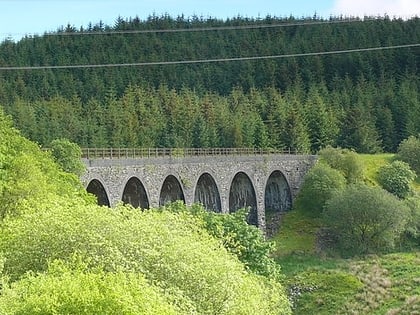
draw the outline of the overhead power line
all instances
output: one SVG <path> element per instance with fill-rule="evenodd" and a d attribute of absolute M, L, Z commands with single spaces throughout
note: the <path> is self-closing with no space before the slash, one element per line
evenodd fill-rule
<path fill-rule="evenodd" d="M 277 28 L 300 26 L 304 26 L 349 23 L 377 20 L 375 17 L 371 19 L 341 19 L 335 20 L 313 21 L 307 21 L 288 23 L 264 24 L 241 25 L 231 26 L 200 27 L 189 28 L 169 29 L 136 30 L 122 30 L 108 31 L 104 30 L 92 31 L 82 31 L 66 32 L 60 31 L 42 34 L 38 36 L 73 36 L 96 35 L 113 35 L 136 34 L 161 33 L 169 33 L 192 32 L 217 31 L 232 30 L 245 30 L 254 29 Z M 10 34 L 12 35 L 16 35 L 37 36 L 36 34 Z"/>
<path fill-rule="evenodd" d="M 374 47 L 353 49 L 331 51 L 315 52 L 302 53 L 275 55 L 257 56 L 207 59 L 188 60 L 166 61 L 143 62 L 131 63 L 122 63 L 100 64 L 63 65 L 28 66 L 4 66 L 0 67 L 0 71 L 25 70 L 37 70 L 60 69 L 72 69 L 95 68 L 105 68 L 128 67 L 140 67 L 162 65 L 171 65 L 194 64 L 212 63 L 227 62 L 242 61 L 263 60 L 274 59 L 293 58 L 315 56 L 333 55 L 363 52 L 374 51 L 398 49 L 420 47 L 420 43 L 416 43 L 412 44 Z"/>
<path fill-rule="evenodd" d="M 269 28 L 277 28 L 299 26 L 321 25 L 326 24 L 351 23 L 358 22 L 363 22 L 359 19 L 344 19 L 342 20 L 318 21 L 286 23 L 266 24 L 239 25 L 235 26 L 226 26 L 204 27 L 169 29 L 138 30 L 103 31 L 94 31 L 70 32 L 66 32 L 48 33 L 43 35 L 48 36 L 68 36 L 91 35 L 102 35 L 127 34 L 160 33 L 194 32 L 213 31 L 236 30 L 260 29 Z"/>

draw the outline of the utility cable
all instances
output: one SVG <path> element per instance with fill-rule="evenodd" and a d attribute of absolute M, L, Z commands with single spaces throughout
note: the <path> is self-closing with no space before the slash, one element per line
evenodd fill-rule
<path fill-rule="evenodd" d="M 37 35 L 41 37 L 46 36 L 48 37 L 53 36 L 73 36 L 96 35 L 113 35 L 136 34 L 161 33 L 169 33 L 192 32 L 217 31 L 232 30 L 245 30 L 254 29 L 277 28 L 301 26 L 321 25 L 345 23 L 350 23 L 370 21 L 376 21 L 376 18 L 368 19 L 362 19 L 364 20 L 353 18 L 355 19 L 344 19 L 317 21 L 308 22 L 308 21 L 289 23 L 263 24 L 242 25 L 230 26 L 201 27 L 188 28 L 170 29 L 135 30 L 127 30 L 105 31 L 107 30 L 89 31 L 59 32 L 45 33 L 41 35 Z M 25 35 L 30 37 L 37 34 L 12 34 L 15 35 Z"/>
<path fill-rule="evenodd" d="M 150 66 L 171 65 L 194 64 L 212 63 L 244 61 L 292 58 L 316 56 L 333 55 L 363 52 L 386 50 L 409 48 L 420 47 L 420 43 L 416 43 L 414 44 L 398 45 L 363 48 L 331 51 L 315 52 L 301 53 L 277 55 L 256 56 L 208 59 L 189 60 L 167 61 L 144 62 L 130 63 L 95 64 L 67 65 L 56 65 L 34 66 L 0 66 L 0 71 L 31 70 L 65 69 L 103 68 L 130 67 L 141 67 Z"/>

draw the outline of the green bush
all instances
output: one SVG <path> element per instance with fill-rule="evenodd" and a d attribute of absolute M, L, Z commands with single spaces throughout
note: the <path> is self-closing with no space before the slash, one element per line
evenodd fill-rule
<path fill-rule="evenodd" d="M 406 235 L 406 241 L 412 241 L 415 246 L 420 246 L 420 196 L 415 196 L 405 199 L 405 203 L 410 210 L 410 214 L 408 220 L 405 231 Z"/>
<path fill-rule="evenodd" d="M 379 169 L 377 177 L 378 182 L 384 189 L 393 194 L 401 199 L 407 197 L 411 190 L 411 185 L 417 175 L 412 171 L 407 163 L 400 161 L 395 161 L 390 164 L 384 166 Z"/>
<path fill-rule="evenodd" d="M 37 213 L 27 211 L 18 218 L 9 217 L 4 222 L 0 234 L 0 251 L 4 253 L 6 260 L 4 271 L 14 281 L 23 277 L 27 271 L 40 272 L 47 271 L 48 261 L 58 259 L 68 262 L 76 252 L 89 264 L 89 268 L 101 267 L 106 272 L 117 272 L 142 273 L 146 279 L 171 295 L 173 303 L 178 309 L 203 314 L 288 314 L 290 311 L 287 299 L 280 284 L 263 277 L 246 272 L 242 263 L 222 247 L 219 241 L 212 237 L 201 227 L 202 223 L 199 219 L 186 212 L 150 211 L 140 212 L 125 206 L 114 209 L 92 205 L 70 205 L 56 201 L 53 207 L 47 206 L 44 210 Z"/>
<path fill-rule="evenodd" d="M 80 148 L 77 144 L 70 141 L 66 139 L 55 139 L 50 143 L 51 149 L 51 153 L 57 163 L 61 166 L 63 170 L 67 172 L 72 173 L 78 176 L 82 175 L 85 170 L 85 167 L 81 160 L 82 153 Z"/>
<path fill-rule="evenodd" d="M 244 209 L 228 214 L 217 213 L 206 210 L 203 206 L 196 204 L 191 207 L 186 207 L 184 203 L 180 202 L 176 202 L 163 209 L 164 211 L 181 212 L 186 211 L 191 213 L 203 222 L 203 226 L 209 234 L 220 240 L 225 248 L 231 253 L 237 256 L 242 263 L 251 271 L 259 275 L 263 275 L 272 279 L 281 280 L 281 274 L 280 267 L 270 256 L 274 248 L 274 243 L 267 241 L 259 228 L 253 225 L 247 223 L 248 212 Z"/>
<path fill-rule="evenodd" d="M 49 155 L 39 149 L 37 145 L 31 142 L 20 135 L 19 131 L 13 128 L 10 120 L 0 109 L 0 210 L 0 219 L 8 215 L 15 215 L 20 213 L 26 203 L 30 203 L 34 208 L 45 199 L 49 196 L 58 195 L 73 198 L 76 196 L 83 196 L 87 201 L 88 195 L 77 177 L 71 174 L 65 173 L 53 162 Z"/>
<path fill-rule="evenodd" d="M 351 185 L 345 190 L 336 194 L 334 197 L 327 202 L 323 217 L 326 225 L 336 238 L 335 248 L 345 256 L 352 255 L 375 253 L 385 251 L 393 248 L 395 244 L 395 240 L 399 238 L 405 227 L 405 224 L 408 218 L 409 211 L 403 202 L 381 188 L 362 185 Z"/>
<path fill-rule="evenodd" d="M 418 137 L 410 136 L 410 137 L 402 141 L 398 147 L 397 158 L 409 164 L 411 169 L 415 171 L 417 175 L 420 175 L 420 136 Z"/>
<path fill-rule="evenodd" d="M 319 217 L 324 209 L 326 203 L 336 191 L 340 191 L 344 189 L 346 184 L 346 181 L 343 175 L 337 170 L 333 169 L 329 166 L 322 163 L 317 163 L 305 176 L 303 184 L 299 193 L 295 204 L 298 209 L 313 217 Z"/>
<path fill-rule="evenodd" d="M 89 270 L 82 265 L 75 269 L 69 267 L 61 261 L 56 261 L 49 266 L 47 273 L 29 274 L 20 280 L 3 288 L 0 298 L 0 314 L 17 315 L 45 315 L 54 314 L 71 315 L 75 314 L 82 315 L 107 314 L 148 314 L 152 315 L 179 314 L 176 309 L 166 298 L 161 290 L 149 284 L 145 278 L 140 273 L 115 272 L 107 273 L 99 269 L 95 270 Z"/>
<path fill-rule="evenodd" d="M 364 167 L 363 163 L 356 152 L 346 149 L 328 147 L 319 151 L 319 158 L 322 163 L 326 163 L 328 165 L 332 168 L 340 171 L 344 176 L 349 184 L 353 184 L 364 180 Z"/>

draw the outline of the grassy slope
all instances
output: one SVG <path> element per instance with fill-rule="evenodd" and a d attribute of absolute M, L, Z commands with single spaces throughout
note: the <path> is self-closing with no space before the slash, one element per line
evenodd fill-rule
<path fill-rule="evenodd" d="M 325 257 L 316 250 L 316 234 L 321 222 L 304 216 L 297 210 L 284 215 L 280 232 L 273 238 L 277 245 L 277 249 L 274 255 L 277 261 L 281 264 L 294 306 L 294 314 L 411 314 L 420 313 L 420 253 L 401 253 L 346 260 Z M 365 173 L 367 182 L 375 186 L 375 175 L 378 168 L 392 161 L 393 154 L 383 154 L 379 155 L 360 155 L 366 167 Z M 419 190 L 420 182 L 418 181 L 415 187 Z"/>

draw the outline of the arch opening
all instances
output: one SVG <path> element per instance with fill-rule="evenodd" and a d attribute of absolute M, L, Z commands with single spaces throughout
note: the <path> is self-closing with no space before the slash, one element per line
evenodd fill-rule
<path fill-rule="evenodd" d="M 145 188 L 141 181 L 137 177 L 133 177 L 128 180 L 125 186 L 123 193 L 122 198 L 123 203 L 132 205 L 134 208 L 149 209 L 149 203 Z"/>
<path fill-rule="evenodd" d="M 107 194 L 103 185 L 99 180 L 95 179 L 94 179 L 89 182 L 89 183 L 86 189 L 88 193 L 90 193 L 96 196 L 98 205 L 102 206 L 106 206 L 110 207 L 110 203 Z"/>
<path fill-rule="evenodd" d="M 254 225 L 258 226 L 257 201 L 256 197 L 255 190 L 249 177 L 244 172 L 240 172 L 235 175 L 232 181 L 229 193 L 229 211 L 234 212 L 241 208 L 245 208 L 249 207 L 250 211 L 247 219 L 248 223 Z"/>
<path fill-rule="evenodd" d="M 282 214 L 288 211 L 292 208 L 292 196 L 290 187 L 283 173 L 279 170 L 272 172 L 267 181 L 265 189 L 265 196 L 264 200 L 265 204 L 266 231 L 268 236 L 274 235 L 278 230 L 280 225 Z"/>
<path fill-rule="evenodd" d="M 183 201 L 185 204 L 185 199 L 183 191 L 180 183 L 176 177 L 172 175 L 168 175 L 170 176 L 167 176 L 162 186 L 159 199 L 159 206 L 163 206 L 169 203 L 179 200 Z"/>
<path fill-rule="evenodd" d="M 196 187 L 194 197 L 194 202 L 203 204 L 205 209 L 216 212 L 221 212 L 221 201 L 220 194 L 215 181 L 211 175 L 207 173 L 203 173 L 199 178 Z"/>

